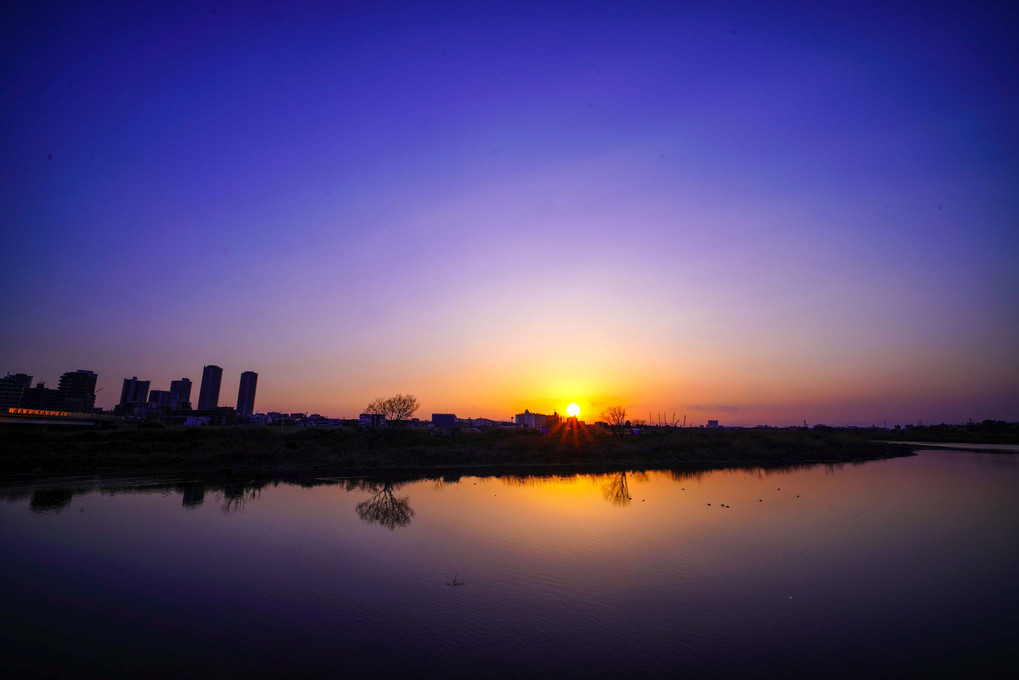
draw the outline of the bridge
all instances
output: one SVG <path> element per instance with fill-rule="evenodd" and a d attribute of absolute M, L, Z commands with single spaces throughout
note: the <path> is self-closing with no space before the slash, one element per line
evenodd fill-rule
<path fill-rule="evenodd" d="M 10 407 L 12 408 L 0 409 L 0 423 L 51 425 L 91 426 L 112 425 L 120 421 L 119 417 L 107 414 L 83 413 Z"/>

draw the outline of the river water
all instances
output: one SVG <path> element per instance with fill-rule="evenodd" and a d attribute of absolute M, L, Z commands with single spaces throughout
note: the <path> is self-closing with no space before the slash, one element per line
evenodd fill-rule
<path fill-rule="evenodd" d="M 249 484 L 186 480 L 67 481 L 0 488 L 0 547 L 2 551 L 0 670 L 5 677 L 621 677 L 1019 677 L 1019 466 L 1019 456 L 927 450 L 916 456 L 861 464 L 760 470 L 654 471 L 591 475 L 462 477 L 390 480 L 332 479 Z"/>

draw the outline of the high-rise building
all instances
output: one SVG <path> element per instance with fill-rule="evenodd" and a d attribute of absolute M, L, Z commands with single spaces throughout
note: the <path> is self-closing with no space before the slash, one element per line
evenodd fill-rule
<path fill-rule="evenodd" d="M 63 410 L 63 398 L 59 389 L 45 388 L 45 383 L 39 382 L 34 387 L 24 390 L 21 405 L 23 408 L 60 411 Z"/>
<path fill-rule="evenodd" d="M 222 378 L 222 368 L 214 365 L 208 365 L 204 367 L 203 372 L 198 405 L 198 410 L 213 410 L 218 408 L 218 403 L 220 387 Z"/>
<path fill-rule="evenodd" d="M 251 415 L 254 411 L 254 403 L 258 374 L 252 371 L 245 371 L 241 375 L 237 403 L 237 412 L 241 415 Z"/>
<path fill-rule="evenodd" d="M 124 406 L 130 403 L 142 403 L 147 402 L 150 382 L 146 380 L 139 380 L 136 376 L 129 379 L 124 379 L 119 405 Z"/>
<path fill-rule="evenodd" d="M 170 387 L 170 391 L 176 393 L 179 402 L 190 402 L 190 398 L 192 385 L 190 379 L 186 378 L 181 378 L 183 379 L 171 381 Z"/>
<path fill-rule="evenodd" d="M 177 394 L 171 390 L 151 390 L 148 397 L 148 402 L 158 409 L 173 410 L 177 410 L 178 406 L 178 401 Z"/>
<path fill-rule="evenodd" d="M 16 408 L 22 406 L 22 398 L 25 390 L 30 389 L 32 377 L 26 374 L 7 374 L 4 378 L 0 378 L 0 410 L 8 408 Z"/>
<path fill-rule="evenodd" d="M 58 387 L 64 401 L 64 409 L 68 411 L 86 413 L 93 411 L 96 397 L 95 390 L 98 375 L 92 371 L 78 369 L 73 372 L 66 372 L 61 376 Z"/>

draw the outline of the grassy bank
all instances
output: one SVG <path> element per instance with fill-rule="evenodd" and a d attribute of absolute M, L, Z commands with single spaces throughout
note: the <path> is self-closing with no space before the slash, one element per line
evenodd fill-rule
<path fill-rule="evenodd" d="M 872 441 L 866 435 L 843 431 L 824 431 L 665 429 L 620 437 L 594 428 L 563 426 L 547 435 L 535 430 L 497 430 L 449 436 L 423 429 L 398 429 L 391 432 L 373 433 L 350 429 L 306 429 L 283 431 L 272 428 L 146 428 L 68 432 L 7 428 L 0 430 L 2 474 L 8 477 L 93 474 L 202 473 L 267 476 L 340 471 L 374 472 L 405 469 L 541 465 L 573 466 L 664 465 L 775 465 L 797 463 L 857 461 L 909 455 L 909 449 Z"/>

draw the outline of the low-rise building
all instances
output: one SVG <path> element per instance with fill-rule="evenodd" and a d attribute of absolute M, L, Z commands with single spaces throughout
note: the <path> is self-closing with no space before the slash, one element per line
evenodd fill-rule
<path fill-rule="evenodd" d="M 515 415 L 514 419 L 515 425 L 537 429 L 545 429 L 553 427 L 559 424 L 561 418 L 557 412 L 551 415 L 532 413 L 527 410 L 524 413 Z"/>
<path fill-rule="evenodd" d="M 443 413 L 433 413 L 431 419 L 432 425 L 435 427 L 456 427 L 459 423 L 455 414 Z"/>
<path fill-rule="evenodd" d="M 175 416 L 174 419 L 182 419 L 184 426 L 201 426 L 210 424 L 211 418 L 206 416 L 183 415 L 185 416 Z"/>
<path fill-rule="evenodd" d="M 383 427 L 386 423 L 385 416 L 382 414 L 375 414 L 363 413 L 359 415 L 358 423 L 360 427 L 365 428 Z"/>

